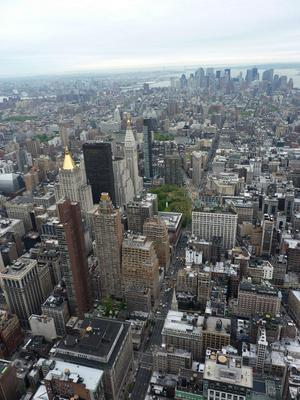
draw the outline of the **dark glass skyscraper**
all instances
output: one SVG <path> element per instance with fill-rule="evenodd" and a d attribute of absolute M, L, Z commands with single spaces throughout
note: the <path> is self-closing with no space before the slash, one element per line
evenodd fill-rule
<path fill-rule="evenodd" d="M 114 179 L 112 157 L 111 143 L 106 142 L 102 142 L 90 142 L 83 144 L 83 151 L 86 173 L 88 182 L 91 186 L 92 189 L 93 203 L 98 204 L 100 200 L 101 193 L 108 193 L 114 205 L 115 203 L 115 196 Z"/>
<path fill-rule="evenodd" d="M 149 179 L 153 177 L 153 173 L 152 154 L 152 133 L 154 130 L 154 120 L 150 118 L 145 118 L 143 124 L 143 129 L 144 151 L 144 176 Z"/>

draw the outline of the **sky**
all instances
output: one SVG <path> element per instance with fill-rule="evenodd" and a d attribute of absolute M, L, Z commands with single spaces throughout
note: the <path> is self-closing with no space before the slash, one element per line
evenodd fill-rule
<path fill-rule="evenodd" d="M 127 0 L 0 0 L 0 77 L 86 72 L 116 69 L 135 69 L 189 65 L 238 65 L 282 62 L 287 63 L 300 62 L 300 0 Z"/>

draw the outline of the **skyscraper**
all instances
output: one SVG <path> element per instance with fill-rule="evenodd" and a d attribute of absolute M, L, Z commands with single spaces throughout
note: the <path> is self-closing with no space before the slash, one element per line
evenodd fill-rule
<path fill-rule="evenodd" d="M 96 253 L 99 263 L 99 268 L 101 287 L 101 296 L 106 297 L 112 295 L 118 298 L 122 298 L 121 265 L 121 250 L 123 238 L 123 227 L 122 227 L 120 211 L 114 208 L 108 193 L 102 193 L 98 209 L 93 211 L 92 216 L 95 237 Z"/>
<path fill-rule="evenodd" d="M 167 155 L 165 158 L 165 168 L 164 172 L 165 176 L 165 184 L 169 184 L 181 186 L 183 184 L 183 180 L 181 164 L 181 158 L 176 154 L 172 155 Z"/>
<path fill-rule="evenodd" d="M 141 191 L 142 187 L 142 179 L 138 173 L 138 164 L 137 147 L 133 132 L 131 126 L 129 118 L 127 122 L 127 127 L 125 137 L 125 157 L 130 173 L 134 188 L 134 194 L 137 195 Z"/>
<path fill-rule="evenodd" d="M 79 203 L 68 200 L 62 200 L 57 203 L 60 220 L 61 223 L 57 226 L 57 232 L 59 248 L 60 252 L 63 277 L 66 287 L 69 305 L 71 314 L 82 318 L 86 312 L 90 309 L 90 293 L 88 281 L 88 268 L 86 252 L 84 241 L 84 236 L 81 221 L 81 216 Z"/>
<path fill-rule="evenodd" d="M 143 130 L 144 152 L 144 176 L 148 179 L 152 178 L 153 176 L 152 154 L 152 133 L 154 129 L 154 124 L 152 119 L 150 118 L 145 118 L 143 124 Z"/>
<path fill-rule="evenodd" d="M 154 243 L 155 250 L 159 261 L 159 265 L 167 269 L 170 263 L 170 245 L 169 241 L 168 230 L 166 226 L 166 223 L 157 216 L 147 219 L 143 227 L 143 234 L 150 240 Z"/>
<path fill-rule="evenodd" d="M 80 165 L 76 165 L 67 147 L 65 151 L 65 156 L 64 160 L 63 165 L 59 172 L 59 181 L 56 187 L 56 199 L 57 201 L 64 198 L 67 198 L 75 202 L 79 202 L 82 212 L 85 213 L 92 208 L 93 202 L 91 188 L 87 183 L 86 175 L 83 161 L 81 161 Z"/>
<path fill-rule="evenodd" d="M 83 153 L 87 179 L 92 189 L 93 203 L 98 204 L 102 192 L 110 193 L 109 194 L 114 205 L 116 200 L 115 196 L 114 179 L 112 156 L 111 144 L 107 142 L 102 142 L 98 141 L 96 142 L 88 142 L 83 145 Z"/>
<path fill-rule="evenodd" d="M 2 286 L 5 298 L 11 313 L 17 315 L 22 326 L 28 329 L 29 325 L 28 320 L 31 314 L 40 314 L 41 305 L 52 289 L 52 285 L 48 266 L 43 265 L 39 266 L 36 260 L 21 257 L 14 264 L 7 266 L 5 270 L 0 274 L 0 278 L 2 282 Z"/>
<path fill-rule="evenodd" d="M 142 289 L 150 288 L 151 292 L 152 300 L 155 301 L 159 294 L 159 264 L 153 242 L 148 240 L 146 236 L 128 234 L 128 236 L 124 239 L 122 249 L 122 273 L 124 292 L 131 289 L 133 283 Z"/>

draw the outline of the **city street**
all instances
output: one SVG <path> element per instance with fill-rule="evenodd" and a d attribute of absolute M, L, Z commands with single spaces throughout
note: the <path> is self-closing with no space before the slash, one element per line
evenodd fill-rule
<path fill-rule="evenodd" d="M 184 259 L 185 255 L 185 250 L 187 239 L 183 233 L 174 252 L 171 265 L 166 273 L 162 286 L 158 303 L 159 305 L 154 313 L 152 321 L 153 325 L 152 331 L 147 339 L 143 343 L 140 350 L 135 353 L 135 358 L 138 370 L 136 375 L 134 388 L 130 398 L 136 400 L 144 398 L 151 378 L 153 363 L 153 352 L 157 346 L 161 346 L 162 342 L 162 337 L 161 333 L 164 325 L 164 321 L 167 314 L 170 309 L 173 295 L 173 287 L 175 287 L 177 271 L 185 265 Z"/>

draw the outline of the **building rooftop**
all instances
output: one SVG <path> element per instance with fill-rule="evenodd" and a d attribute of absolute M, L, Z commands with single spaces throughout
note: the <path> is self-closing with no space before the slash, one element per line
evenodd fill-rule
<path fill-rule="evenodd" d="M 19 224 L 23 222 L 22 221 L 18 219 L 5 218 L 1 218 L 0 221 L 0 236 L 2 236 L 4 235 L 8 232 L 10 232 L 14 231 L 14 227 Z"/>
<path fill-rule="evenodd" d="M 56 360 L 54 364 L 54 368 L 49 371 L 45 379 L 49 381 L 53 379 L 57 379 L 61 381 L 69 381 L 83 385 L 87 389 L 92 392 L 96 391 L 100 383 L 103 376 L 103 371 L 99 369 L 92 368 L 79 365 L 62 361 Z"/>
<path fill-rule="evenodd" d="M 61 340 L 56 347 L 52 348 L 57 358 L 62 358 L 66 361 L 78 363 L 89 366 L 105 369 L 112 365 L 116 358 L 120 349 L 122 343 L 131 324 L 114 320 L 97 318 L 83 320 L 80 326 L 81 332 L 77 334 L 68 335 L 65 339 Z"/>
<path fill-rule="evenodd" d="M 21 278 L 28 273 L 31 268 L 37 263 L 37 261 L 33 259 L 23 257 L 21 258 L 20 258 L 12 264 L 7 266 L 6 267 L 0 274 L 1 278 Z"/>
<path fill-rule="evenodd" d="M 166 212 L 158 212 L 158 216 L 164 221 L 168 229 L 172 229 L 176 230 L 179 224 L 182 219 L 182 213 Z"/>
<path fill-rule="evenodd" d="M 237 358 L 232 357 L 221 354 L 217 356 L 210 356 L 215 358 L 213 359 L 207 359 L 205 363 L 204 374 L 203 379 L 208 380 L 222 382 L 239 386 L 251 389 L 253 388 L 253 373 L 251 367 L 242 366 L 241 361 Z"/>

